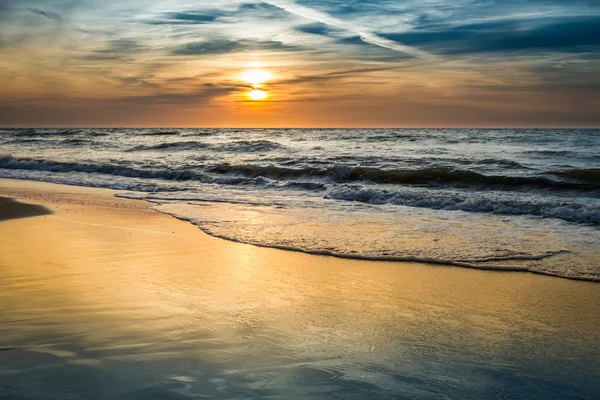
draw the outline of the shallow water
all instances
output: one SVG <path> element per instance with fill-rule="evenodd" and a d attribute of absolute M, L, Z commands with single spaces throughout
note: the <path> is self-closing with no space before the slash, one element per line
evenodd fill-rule
<path fill-rule="evenodd" d="M 228 242 L 206 236 L 193 227 L 153 212 L 95 208 L 73 204 L 60 205 L 57 215 L 0 223 L 0 375 L 0 396 L 4 399 L 185 399 L 189 398 L 358 399 L 590 399 L 599 397 L 600 336 L 597 314 L 600 295 L 596 284 L 529 275 L 398 263 L 376 263 L 292 253 Z"/>
<path fill-rule="evenodd" d="M 600 130 L 465 129 L 166 129 L 24 129 L 0 131 L 0 177 L 23 178 L 81 185 L 136 190 L 127 196 L 157 202 L 156 209 L 192 222 L 211 235 L 254 244 L 360 258 L 427 261 L 469 267 L 525 271 L 584 280 L 600 281 Z"/>

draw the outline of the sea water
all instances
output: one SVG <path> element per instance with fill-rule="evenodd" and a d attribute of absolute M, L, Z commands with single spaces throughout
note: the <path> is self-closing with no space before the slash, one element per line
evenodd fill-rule
<path fill-rule="evenodd" d="M 600 130 L 506 129 L 1 129 L 0 134 L 0 177 L 37 180 L 126 190 L 122 196 L 152 201 L 157 210 L 191 222 L 208 234 L 244 243 L 360 259 L 420 261 L 463 267 L 531 272 L 567 278 L 600 281 Z"/>

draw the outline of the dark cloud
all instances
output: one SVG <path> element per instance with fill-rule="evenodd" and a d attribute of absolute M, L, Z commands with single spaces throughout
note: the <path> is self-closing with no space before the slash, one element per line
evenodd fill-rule
<path fill-rule="evenodd" d="M 35 14 L 46 18 L 49 19 L 57 21 L 62 21 L 62 19 L 57 13 L 48 11 L 44 11 L 40 9 L 36 8 L 28 8 L 29 11 Z"/>
<path fill-rule="evenodd" d="M 339 16 L 350 14 L 355 14 L 373 11 L 380 11 L 391 1 L 381 0 L 330 0 L 326 2 L 319 0 L 297 0 L 295 3 L 308 7 L 322 10 L 331 14 Z"/>
<path fill-rule="evenodd" d="M 225 15 L 225 13 L 217 11 L 207 11 L 205 10 L 201 12 L 174 12 L 165 14 L 163 19 L 150 21 L 146 23 L 153 25 L 190 25 L 207 24 L 215 21 L 221 16 Z"/>
<path fill-rule="evenodd" d="M 288 14 L 279 8 L 266 3 L 243 3 L 235 10 L 220 10 L 212 9 L 194 10 L 182 12 L 172 12 L 163 14 L 162 18 L 146 22 L 152 25 L 197 25 L 208 24 L 223 18 L 232 18 L 236 19 L 249 17 L 254 18 L 273 19 L 282 17 Z"/>
<path fill-rule="evenodd" d="M 445 54 L 477 53 L 482 52 L 506 52 L 526 50 L 565 51 L 578 51 L 585 47 L 596 48 L 600 45 L 600 16 L 568 17 L 547 21 L 507 21 L 472 24 L 433 30 L 418 30 L 404 33 L 388 34 L 382 34 L 383 37 L 411 46 L 422 46 L 429 50 Z"/>
<path fill-rule="evenodd" d="M 321 23 L 312 23 L 310 24 L 302 25 L 295 28 L 296 31 L 304 33 L 319 35 L 327 36 L 331 35 L 333 31 L 328 25 Z"/>
<path fill-rule="evenodd" d="M 215 40 L 199 42 L 192 42 L 176 48 L 170 53 L 174 55 L 202 55 L 228 53 L 233 51 L 256 50 L 289 50 L 294 48 L 277 41 L 264 41 L 242 40 L 238 40 L 218 39 L 220 40 Z"/>
<path fill-rule="evenodd" d="M 341 38 L 337 40 L 336 39 L 336 43 L 347 45 L 368 46 L 373 46 L 363 40 L 358 36 L 353 36 L 351 37 Z"/>
<path fill-rule="evenodd" d="M 274 18 L 287 16 L 287 12 L 276 6 L 261 2 L 256 3 L 247 3 L 241 4 L 235 14 L 246 14 L 259 17 L 268 18 Z"/>
<path fill-rule="evenodd" d="M 213 21 L 218 18 L 218 14 L 212 14 L 214 15 L 207 14 L 189 13 L 185 13 L 182 12 L 178 13 L 173 13 L 169 15 L 172 20 L 182 21 L 191 23 L 196 24 L 201 23 L 199 24 L 208 23 Z"/>

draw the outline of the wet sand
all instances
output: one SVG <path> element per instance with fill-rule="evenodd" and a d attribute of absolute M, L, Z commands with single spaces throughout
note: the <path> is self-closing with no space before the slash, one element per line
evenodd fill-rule
<path fill-rule="evenodd" d="M 0 200 L 3 215 L 0 227 L 0 397 L 4 399 L 39 398 L 140 399 L 191 398 L 372 399 L 593 398 L 600 395 L 600 285 L 521 273 L 482 271 L 431 265 L 347 260 L 244 245 L 210 237 L 192 225 L 151 210 L 148 203 L 114 197 L 115 191 L 24 181 L 0 180 L 0 196 L 36 206 L 15 206 L 27 212 L 16 213 L 14 201 Z"/>

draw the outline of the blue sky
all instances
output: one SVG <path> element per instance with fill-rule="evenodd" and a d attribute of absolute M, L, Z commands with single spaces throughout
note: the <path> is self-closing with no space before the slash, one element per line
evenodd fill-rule
<path fill-rule="evenodd" d="M 578 0 L 454 0 L 360 1 L 272 0 L 268 1 L 110 0 L 0 0 L 0 125 L 207 126 L 600 126 L 600 1 Z M 259 103 L 250 101 L 246 95 L 253 85 L 241 79 L 245 70 L 265 70 L 270 76 L 261 88 L 270 96 Z"/>

